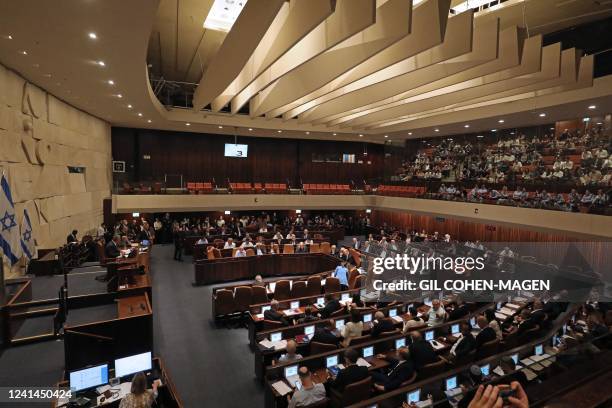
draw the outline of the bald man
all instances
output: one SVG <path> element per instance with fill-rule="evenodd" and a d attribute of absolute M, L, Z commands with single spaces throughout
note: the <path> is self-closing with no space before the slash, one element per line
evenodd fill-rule
<path fill-rule="evenodd" d="M 479 315 L 477 318 L 477 324 L 481 330 L 476 337 L 476 349 L 479 349 L 483 344 L 496 339 L 496 334 L 494 329 L 488 325 L 488 321 L 484 315 Z"/>
<path fill-rule="evenodd" d="M 279 360 L 277 361 L 280 363 L 288 362 L 298 360 L 303 358 L 301 354 L 296 353 L 297 348 L 297 344 L 294 340 L 291 340 L 287 341 L 286 349 L 287 353 L 280 356 Z"/>
<path fill-rule="evenodd" d="M 326 398 L 326 393 L 325 386 L 321 383 L 316 384 L 312 381 L 311 374 L 307 367 L 300 367 L 298 374 L 301 385 L 300 389 L 296 390 L 291 398 L 287 397 L 289 401 L 288 408 L 306 407 L 316 403 Z"/>
<path fill-rule="evenodd" d="M 392 331 L 395 329 L 394 323 L 392 319 L 387 317 L 380 311 L 375 312 L 375 318 L 376 322 L 373 326 L 370 333 L 372 337 L 376 337 L 382 333 Z"/>

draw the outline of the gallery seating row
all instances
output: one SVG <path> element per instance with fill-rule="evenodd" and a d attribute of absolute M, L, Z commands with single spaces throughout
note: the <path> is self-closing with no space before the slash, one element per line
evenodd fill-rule
<path fill-rule="evenodd" d="M 307 194 L 351 194 L 351 190 L 349 184 L 303 184 L 303 191 Z"/>
<path fill-rule="evenodd" d="M 376 191 L 378 195 L 390 196 L 411 197 L 416 197 L 422 195 L 426 193 L 426 187 L 422 186 L 406 186 L 384 185 L 379 185 Z"/>

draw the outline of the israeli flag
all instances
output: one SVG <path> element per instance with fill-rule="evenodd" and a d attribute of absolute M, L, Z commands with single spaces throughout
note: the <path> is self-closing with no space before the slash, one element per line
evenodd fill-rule
<path fill-rule="evenodd" d="M 24 257 L 26 257 L 28 261 L 34 258 L 37 258 L 36 245 L 35 239 L 33 238 L 32 227 L 29 215 L 25 207 L 22 221 L 21 226 L 21 246 L 23 253 Z"/>
<path fill-rule="evenodd" d="M 11 266 L 18 262 L 22 254 L 22 248 L 20 242 L 19 226 L 17 224 L 15 210 L 8 182 L 3 173 L 0 183 L 0 248 L 2 248 L 4 255 L 8 258 Z"/>

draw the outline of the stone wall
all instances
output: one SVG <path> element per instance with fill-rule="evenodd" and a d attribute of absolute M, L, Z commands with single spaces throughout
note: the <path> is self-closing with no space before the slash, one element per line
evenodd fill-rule
<path fill-rule="evenodd" d="M 111 158 L 110 124 L 71 106 L 32 84 L 14 72 L 0 65 L 0 168 L 8 177 L 20 224 L 24 207 L 28 209 L 33 225 L 33 232 L 39 248 L 52 248 L 62 245 L 71 229 L 78 229 L 80 236 L 95 229 L 102 221 L 103 216 L 102 203 L 103 199 L 110 196 Z M 69 173 L 68 166 L 85 167 L 84 173 Z"/>

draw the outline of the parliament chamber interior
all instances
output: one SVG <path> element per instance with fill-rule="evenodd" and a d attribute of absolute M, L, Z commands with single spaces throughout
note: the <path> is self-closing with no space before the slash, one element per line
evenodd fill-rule
<path fill-rule="evenodd" d="M 612 178 L 612 1 L 578 0 L 4 0 L 0 8 L 0 407 L 253 408 L 599 408 L 612 407 Z"/>

